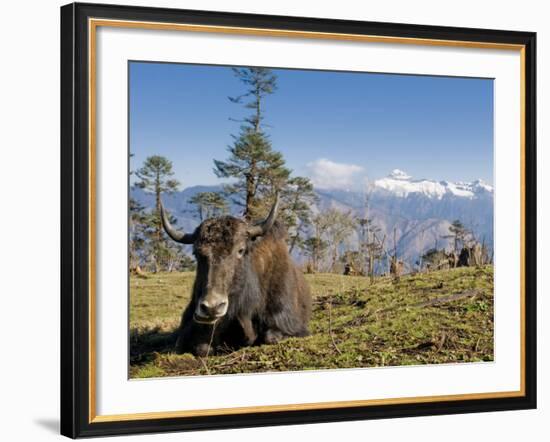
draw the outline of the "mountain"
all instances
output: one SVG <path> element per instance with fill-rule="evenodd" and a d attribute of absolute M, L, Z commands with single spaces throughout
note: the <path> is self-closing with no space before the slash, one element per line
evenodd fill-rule
<path fill-rule="evenodd" d="M 450 245 L 441 236 L 437 237 L 436 232 L 442 232 L 444 237 L 448 232 L 448 227 L 453 221 L 458 219 L 468 228 L 472 230 L 479 241 L 484 241 L 491 250 L 493 245 L 494 188 L 481 180 L 469 182 L 459 182 L 439 181 L 424 179 L 416 180 L 399 170 L 394 170 L 391 174 L 384 178 L 375 181 L 371 195 L 371 205 L 390 219 L 403 218 L 410 224 L 405 228 L 401 242 L 413 235 L 415 231 L 420 235 L 421 229 L 428 229 L 421 235 L 426 238 L 415 246 L 411 245 L 401 244 L 403 254 L 412 258 L 428 246 L 433 247 L 437 238 L 439 247 Z"/>
<path fill-rule="evenodd" d="M 368 195 L 369 207 L 369 215 L 380 229 L 380 236 L 386 235 L 386 247 L 392 248 L 394 229 L 396 233 L 398 254 L 407 262 L 415 262 L 420 254 L 433 246 L 450 248 L 450 239 L 444 237 L 449 234 L 449 227 L 455 219 L 461 220 L 467 228 L 472 229 L 479 241 L 484 241 L 491 251 L 493 244 L 493 187 L 481 180 L 461 182 L 438 181 L 427 179 L 414 179 L 403 171 L 395 169 L 386 177 L 374 181 L 367 193 L 334 189 L 316 189 L 318 202 L 311 207 L 314 214 L 333 208 L 343 211 L 349 211 L 358 216 L 364 217 L 366 213 L 365 203 Z M 163 197 L 164 206 L 178 219 L 177 226 L 187 231 L 193 230 L 199 223 L 198 216 L 193 205 L 188 202 L 190 198 L 200 192 L 221 190 L 221 186 L 194 186 Z M 154 206 L 154 197 L 140 189 L 132 188 L 131 196 L 148 209 Z M 349 246 L 353 248 L 357 246 L 358 239 L 357 235 L 352 235 L 349 240 Z M 239 214 L 241 208 L 233 204 L 230 208 L 232 214 Z"/>
<path fill-rule="evenodd" d="M 437 181 L 425 179 L 415 180 L 405 172 L 395 168 L 387 177 L 375 181 L 374 185 L 377 192 L 386 192 L 394 196 L 405 198 L 412 194 L 421 195 L 440 200 L 446 197 L 459 197 L 472 200 L 478 198 L 483 195 L 488 195 L 493 193 L 493 187 L 480 180 L 476 180 L 472 182 L 459 182 L 455 183 L 446 181 Z"/>
<path fill-rule="evenodd" d="M 183 190 L 162 196 L 162 201 L 164 206 L 170 214 L 174 216 L 177 220 L 175 225 L 180 229 L 187 231 L 191 231 L 195 229 L 199 223 L 198 215 L 194 205 L 188 202 L 192 197 L 201 192 L 218 192 L 222 190 L 222 186 L 206 186 L 198 185 L 187 188 Z M 141 205 L 147 209 L 155 207 L 155 199 L 154 195 L 136 187 L 132 187 L 129 195 Z M 231 213 L 238 213 L 237 208 L 231 207 Z"/>

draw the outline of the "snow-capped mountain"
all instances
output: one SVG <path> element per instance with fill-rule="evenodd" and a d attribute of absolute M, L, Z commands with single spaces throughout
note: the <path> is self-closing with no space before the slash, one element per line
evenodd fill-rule
<path fill-rule="evenodd" d="M 380 191 L 386 191 L 396 196 L 405 198 L 412 194 L 419 194 L 434 198 L 441 199 L 447 196 L 453 196 L 473 199 L 481 194 L 488 193 L 493 193 L 493 187 L 479 179 L 472 182 L 459 182 L 437 181 L 426 179 L 413 179 L 411 176 L 399 169 L 394 169 L 387 177 L 374 181 L 374 189 Z"/>
<path fill-rule="evenodd" d="M 395 169 L 387 177 L 375 180 L 368 193 L 368 215 L 388 240 L 387 244 L 393 246 L 393 232 L 396 232 L 398 253 L 408 262 L 413 262 L 430 247 L 450 248 L 449 227 L 454 220 L 459 219 L 468 228 L 473 230 L 478 240 L 483 241 L 491 250 L 493 242 L 493 187 L 481 180 L 469 182 L 452 182 L 413 178 L 403 171 Z M 314 214 L 333 208 L 362 217 L 366 215 L 367 193 L 347 190 L 327 189 L 315 189 L 319 200 L 311 207 Z M 220 191 L 222 186 L 194 186 L 162 198 L 166 207 L 177 219 L 178 227 L 188 231 L 193 229 L 199 224 L 196 209 L 188 200 L 197 193 L 205 191 Z M 154 196 L 134 187 L 130 193 L 140 204 L 147 208 L 154 207 Z M 352 248 L 356 246 L 358 241 L 357 235 L 351 235 L 348 245 Z M 233 205 L 230 212 L 237 214 L 243 209 Z"/>

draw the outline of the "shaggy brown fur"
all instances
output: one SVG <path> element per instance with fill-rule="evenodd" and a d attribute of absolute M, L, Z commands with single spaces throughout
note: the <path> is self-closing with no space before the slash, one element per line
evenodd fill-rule
<path fill-rule="evenodd" d="M 311 310 L 311 295 L 304 277 L 291 260 L 286 242 L 286 231 L 282 225 L 276 222 L 264 235 L 252 240 L 248 234 L 249 225 L 240 219 L 227 216 L 204 221 L 195 231 L 194 252 L 197 262 L 197 272 L 191 301 L 183 313 L 176 349 L 178 353 L 189 352 L 202 356 L 213 353 L 222 348 L 234 349 L 248 345 L 275 343 L 281 339 L 292 336 L 307 336 Z M 202 322 L 204 311 L 200 304 L 216 305 L 213 310 L 217 313 L 225 308 L 226 312 L 211 324 Z"/>

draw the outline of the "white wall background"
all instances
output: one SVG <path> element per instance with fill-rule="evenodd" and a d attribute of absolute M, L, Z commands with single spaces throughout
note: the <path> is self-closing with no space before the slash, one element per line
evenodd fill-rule
<path fill-rule="evenodd" d="M 9 441 L 44 441 L 58 438 L 59 380 L 59 12 L 60 0 L 27 1 L 2 4 L 0 88 L 0 196 L 2 211 L 0 217 L 0 274 L 3 280 L 0 291 L 0 335 L 4 344 L 0 351 L 0 438 Z M 548 160 L 548 129 L 547 107 L 550 103 L 547 81 L 550 77 L 548 55 L 550 48 L 550 15 L 543 0 L 495 1 L 463 0 L 459 2 L 390 0 L 382 2 L 359 2 L 351 0 L 303 2 L 284 0 L 265 2 L 250 0 L 121 1 L 127 4 L 348 19 L 534 31 L 538 32 L 538 76 L 539 264 L 539 410 L 506 412 L 269 428 L 127 437 L 123 440 L 183 440 L 191 441 L 296 440 L 412 440 L 432 441 L 517 440 L 544 440 L 550 433 L 550 384 L 548 380 L 550 324 L 542 317 L 550 310 L 550 302 L 545 297 L 547 282 L 543 280 L 545 257 L 541 251 L 550 245 L 542 227 L 550 218 L 549 203 L 543 199 L 550 180 L 543 172 Z"/>

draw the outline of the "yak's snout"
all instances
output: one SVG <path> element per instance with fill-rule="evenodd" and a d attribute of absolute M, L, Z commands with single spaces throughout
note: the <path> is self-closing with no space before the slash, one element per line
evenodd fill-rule
<path fill-rule="evenodd" d="M 203 298 L 197 305 L 194 315 L 195 322 L 209 324 L 213 324 L 227 313 L 228 305 L 228 300 L 226 296 L 214 294 Z"/>

